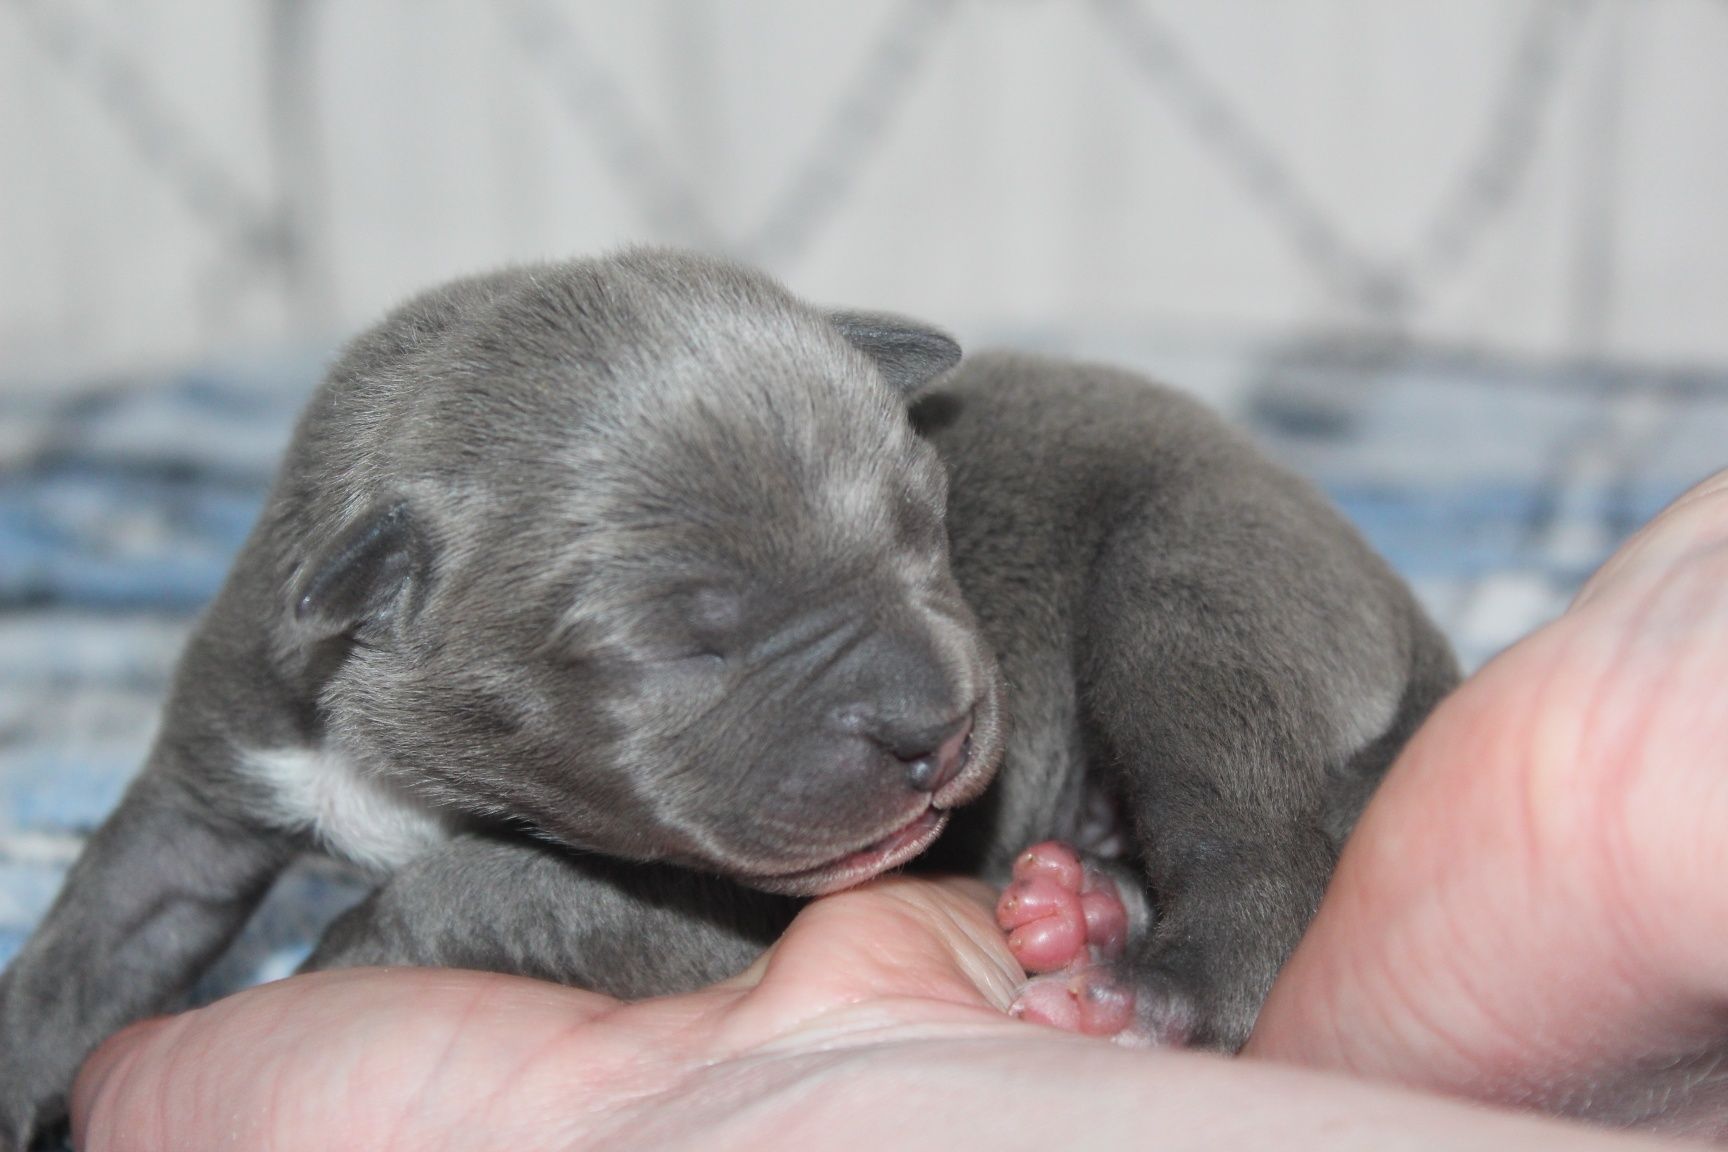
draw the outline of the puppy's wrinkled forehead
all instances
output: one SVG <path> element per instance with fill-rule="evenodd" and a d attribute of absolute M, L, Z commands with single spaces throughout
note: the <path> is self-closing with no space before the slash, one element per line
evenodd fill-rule
<path fill-rule="evenodd" d="M 566 277 L 502 305 L 492 330 L 506 334 L 485 356 L 505 395 L 490 398 L 517 430 L 519 467 L 502 471 L 539 505 L 538 527 L 560 535 L 560 552 L 617 571 L 634 563 L 699 570 L 710 565 L 754 573 L 858 550 L 879 534 L 904 493 L 939 483 L 907 422 L 904 401 L 827 317 L 766 278 L 732 265 L 656 255 L 615 260 L 585 276 Z"/>
<path fill-rule="evenodd" d="M 762 534 L 793 526 L 838 528 L 872 514 L 903 471 L 914 443 L 901 402 L 880 383 L 863 358 L 823 331 L 799 332 L 778 347 L 735 344 L 704 349 L 702 355 L 666 357 L 653 367 L 654 389 L 633 390 L 597 411 L 595 423 L 572 446 L 568 459 L 580 477 L 581 503 L 592 503 L 597 524 L 646 532 L 667 521 L 737 533 Z"/>

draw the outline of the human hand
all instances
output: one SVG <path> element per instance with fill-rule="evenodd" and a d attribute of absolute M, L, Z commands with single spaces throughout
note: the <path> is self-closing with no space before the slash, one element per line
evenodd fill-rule
<path fill-rule="evenodd" d="M 1728 920 L 1728 487 L 1727 471 L 1690 491 L 1625 545 L 1588 584 L 1566 616 L 1519 643 L 1472 677 L 1429 719 L 1374 798 L 1343 855 L 1319 915 L 1272 991 L 1247 1053 L 1609 1122 L 1728 1138 L 1728 954 L 1720 945 Z"/>
<path fill-rule="evenodd" d="M 1183 1051 L 1137 1052 L 1009 1019 L 1002 1011 L 1021 977 L 991 919 L 990 893 L 977 884 L 899 878 L 815 902 L 764 960 L 733 981 L 697 994 L 623 1005 L 604 997 L 519 978 L 439 970 L 347 970 L 300 977 L 248 991 L 199 1011 L 134 1027 L 101 1048 L 84 1070 L 73 1101 L 79 1146 L 99 1152 L 360 1148 L 417 1152 L 597 1148 L 956 1148 L 1142 1147 L 1150 1135 L 1169 1148 L 1351 1147 L 1454 1147 L 1495 1141 L 1530 1150 L 1635 1147 L 1617 1138 L 1531 1118 L 1501 1115 L 1295 1069 Z"/>

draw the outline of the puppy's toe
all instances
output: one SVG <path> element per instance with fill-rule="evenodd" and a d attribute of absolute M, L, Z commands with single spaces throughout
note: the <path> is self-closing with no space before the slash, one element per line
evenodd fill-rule
<path fill-rule="evenodd" d="M 1135 995 L 1131 987 L 1118 979 L 1109 968 L 1096 966 L 1035 978 L 1027 983 L 1010 1009 L 1010 1014 L 1029 1021 L 1081 1034 L 1114 1037 L 1132 1029 L 1136 1018 Z"/>
<path fill-rule="evenodd" d="M 1005 889 L 997 907 L 998 924 L 1008 935 L 1009 947 L 1026 971 L 1045 974 L 1120 958 L 1129 940 L 1131 917 L 1115 879 L 1062 843 L 1051 841 L 1031 847 L 1016 861 L 1012 883 Z"/>

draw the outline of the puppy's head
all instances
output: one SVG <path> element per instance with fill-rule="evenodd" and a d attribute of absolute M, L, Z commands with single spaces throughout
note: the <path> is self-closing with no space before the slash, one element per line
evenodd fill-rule
<path fill-rule="evenodd" d="M 668 253 L 634 253 L 606 261 L 521 271 L 459 285 L 411 306 L 354 347 L 302 428 L 294 455 L 311 505 L 329 495 L 292 567 L 290 635 L 316 673 L 329 735 L 369 768 L 412 783 L 444 802 L 522 822 L 563 842 L 628 858 L 674 860 L 782 893 L 813 894 L 842 887 L 910 859 L 938 836 L 950 811 L 987 785 L 1002 749 L 999 674 L 948 567 L 944 469 L 907 420 L 910 396 L 959 358 L 946 336 L 898 318 L 818 312 L 765 278 L 727 264 Z"/>

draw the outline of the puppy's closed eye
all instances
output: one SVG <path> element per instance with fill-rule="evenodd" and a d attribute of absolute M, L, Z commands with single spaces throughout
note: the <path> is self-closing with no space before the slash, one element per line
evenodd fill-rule
<path fill-rule="evenodd" d="M 693 633 L 715 648 L 720 648 L 732 641 L 744 622 L 745 604 L 743 595 L 735 589 L 716 584 L 707 584 L 685 590 L 680 597 L 685 621 Z"/>
<path fill-rule="evenodd" d="M 656 596 L 655 609 L 647 625 L 649 649 L 656 663 L 686 664 L 693 668 L 722 666 L 738 648 L 746 614 L 743 594 L 719 583 L 683 586 Z"/>

